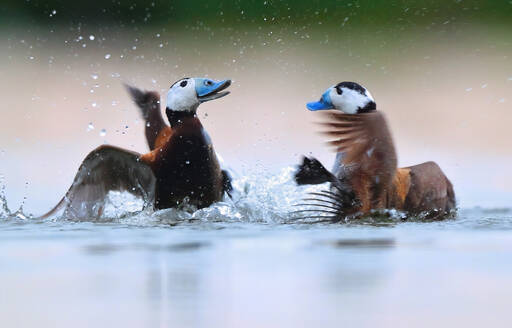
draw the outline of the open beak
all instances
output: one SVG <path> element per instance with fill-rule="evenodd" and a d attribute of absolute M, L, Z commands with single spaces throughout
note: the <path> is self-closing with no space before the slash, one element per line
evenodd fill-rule
<path fill-rule="evenodd" d="M 201 103 L 223 97 L 229 94 L 229 91 L 222 91 L 228 88 L 231 84 L 231 80 L 227 79 L 228 80 L 217 81 L 204 78 L 195 78 L 196 86 L 196 90 L 197 96 L 200 102 Z"/>

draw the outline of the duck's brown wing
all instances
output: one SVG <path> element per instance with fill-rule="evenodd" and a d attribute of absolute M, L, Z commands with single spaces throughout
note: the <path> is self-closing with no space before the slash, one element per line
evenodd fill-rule
<path fill-rule="evenodd" d="M 62 200 L 49 212 L 41 218 L 47 218 L 61 212 L 63 216 L 75 219 L 97 218 L 101 216 L 106 197 L 110 191 L 126 191 L 143 198 L 146 203 L 150 203 L 154 200 L 155 178 L 151 169 L 145 162 L 140 160 L 140 154 L 111 146 L 100 146 L 88 154 L 82 163 L 74 179 L 73 183 Z"/>
<path fill-rule="evenodd" d="M 384 116 L 381 112 L 374 111 L 369 113 L 359 114 L 344 114 L 337 112 L 326 112 L 326 122 L 321 124 L 325 127 L 324 133 L 333 139 L 328 143 L 338 152 L 344 152 L 343 163 L 348 167 L 347 180 L 361 205 L 360 211 L 366 212 L 373 208 L 385 207 L 386 193 L 391 189 L 391 185 L 397 169 L 397 158 L 391 135 Z"/>
<path fill-rule="evenodd" d="M 344 152 L 343 163 L 346 165 L 361 163 L 363 158 L 369 158 L 377 164 L 381 165 L 381 170 L 393 172 L 397 169 L 397 158 L 393 141 L 384 116 L 381 112 L 376 111 L 362 114 L 347 114 L 331 111 L 325 114 L 326 121 L 320 124 L 324 127 L 323 133 L 333 139 L 328 142 L 331 147 L 338 152 Z"/>

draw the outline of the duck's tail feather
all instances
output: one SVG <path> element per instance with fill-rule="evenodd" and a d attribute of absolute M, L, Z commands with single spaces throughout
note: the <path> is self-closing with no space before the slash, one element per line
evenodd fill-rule
<path fill-rule="evenodd" d="M 343 181 L 337 179 L 331 183 L 331 189 L 308 193 L 309 197 L 302 199 L 302 203 L 296 205 L 303 208 L 291 214 L 299 214 L 298 219 L 316 219 L 316 222 L 330 222 L 335 223 L 343 220 L 353 211 L 353 207 L 357 205 L 357 200 L 354 193 L 350 187 Z M 323 219 L 319 221 L 318 219 Z"/>
<path fill-rule="evenodd" d="M 337 183 L 338 179 L 323 166 L 316 158 L 310 157 L 303 157 L 302 163 L 298 167 L 298 169 L 294 176 L 295 180 L 298 185 L 317 184 L 321 184 L 327 182 Z"/>

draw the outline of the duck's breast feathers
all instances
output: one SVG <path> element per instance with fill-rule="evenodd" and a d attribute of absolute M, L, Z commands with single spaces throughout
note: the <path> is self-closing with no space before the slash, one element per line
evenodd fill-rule
<path fill-rule="evenodd" d="M 173 132 L 171 127 L 169 126 L 165 126 L 158 134 L 154 144 L 154 148 L 153 149 L 159 148 L 166 144 L 169 140 L 170 139 Z"/>
<path fill-rule="evenodd" d="M 179 120 L 180 123 L 172 126 L 172 130 L 171 137 L 168 139 L 166 144 L 176 143 L 176 142 L 180 143 L 190 138 L 196 139 L 197 138 L 202 138 L 207 143 L 211 143 L 211 140 L 199 119 L 195 116 L 191 117 L 184 117 Z"/>
<path fill-rule="evenodd" d="M 394 144 L 384 116 L 381 112 L 373 111 L 368 113 L 358 114 L 345 114 L 333 111 L 329 111 L 324 114 L 324 121 L 320 123 L 323 127 L 322 133 L 326 135 L 332 139 L 327 143 L 331 146 L 338 152 L 344 152 L 343 161 L 344 165 L 357 164 L 365 161 L 369 161 L 380 165 L 382 170 L 391 171 L 395 171 L 397 167 L 397 159 Z"/>
<path fill-rule="evenodd" d="M 149 204 L 154 196 L 155 178 L 151 169 L 140 157 L 138 153 L 111 146 L 100 146 L 88 154 L 82 163 L 71 186 L 63 199 L 58 205 L 43 217 L 47 217 L 63 210 L 63 214 L 76 218 L 89 218 L 99 216 L 104 200 L 110 191 L 126 191 L 144 198 Z"/>

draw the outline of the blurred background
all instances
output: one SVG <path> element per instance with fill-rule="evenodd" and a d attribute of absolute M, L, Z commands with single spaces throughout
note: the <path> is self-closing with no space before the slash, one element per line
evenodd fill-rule
<path fill-rule="evenodd" d="M 26 212 L 40 214 L 52 207 L 67 190 L 81 161 L 89 151 L 103 143 L 113 144 L 140 152 L 147 150 L 140 116 L 122 86 L 123 82 L 163 94 L 174 81 L 185 76 L 206 76 L 218 79 L 234 79 L 231 96 L 201 106 L 198 113 L 226 164 L 241 175 L 256 170 L 274 172 L 298 163 L 302 154 L 314 154 L 330 168 L 334 157 L 325 146 L 315 127 L 316 115 L 305 109 L 305 102 L 318 99 L 327 87 L 341 81 L 356 81 L 367 87 L 376 99 L 378 109 L 386 113 L 402 167 L 434 159 L 454 183 L 460 207 L 507 207 L 512 201 L 511 147 L 512 61 L 512 1 L 456 0 L 405 1 L 263 0 L 253 1 L 185 0 L 175 1 L 71 1 L 3 0 L 0 12 L 0 170 L 9 205 L 14 210 L 24 202 Z"/>

